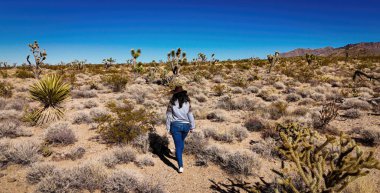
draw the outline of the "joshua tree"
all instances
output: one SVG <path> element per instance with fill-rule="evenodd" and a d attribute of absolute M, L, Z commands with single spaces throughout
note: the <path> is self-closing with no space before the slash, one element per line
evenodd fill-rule
<path fill-rule="evenodd" d="M 311 65 L 316 58 L 316 56 L 315 55 L 306 53 L 305 57 L 308 64 L 309 65 Z"/>
<path fill-rule="evenodd" d="M 206 55 L 202 53 L 198 53 L 198 61 L 201 62 L 206 62 L 207 60 L 207 59 Z"/>
<path fill-rule="evenodd" d="M 111 57 L 112 58 L 104 59 L 103 60 L 103 64 L 105 65 L 105 69 L 108 69 L 112 64 L 116 62 L 116 60 Z"/>
<path fill-rule="evenodd" d="M 38 124 L 43 124 L 47 122 L 59 120 L 63 116 L 63 112 L 62 107 L 59 105 L 68 98 L 70 93 L 70 85 L 63 82 L 61 77 L 57 75 L 50 75 L 40 80 L 36 83 L 30 87 L 29 92 L 31 96 L 31 99 L 40 102 L 42 106 L 39 110 L 33 111 L 29 118 Z"/>
<path fill-rule="evenodd" d="M 184 52 L 182 52 L 181 48 L 178 48 L 177 51 L 173 50 L 167 54 L 168 58 L 168 62 L 170 62 L 172 71 L 175 75 L 179 74 L 179 68 L 180 68 L 179 64 L 181 61 L 181 63 L 187 60 L 186 57 L 186 53 Z M 182 57 L 181 59 L 181 55 L 182 53 Z"/>
<path fill-rule="evenodd" d="M 30 55 L 28 55 L 26 59 L 29 64 L 29 65 L 33 67 L 33 72 L 35 76 L 35 78 L 39 79 L 40 75 L 42 72 L 41 68 L 40 67 L 45 63 L 43 63 L 46 59 L 47 53 L 46 55 L 46 50 L 41 51 L 41 50 L 37 41 L 35 41 L 33 42 L 35 43 L 27 45 L 29 46 L 34 57 L 35 62 L 34 66 L 31 62 L 30 59 Z"/>
<path fill-rule="evenodd" d="M 218 60 L 216 60 L 214 56 L 215 56 L 214 52 L 211 56 L 210 64 L 214 65 L 214 63 L 215 65 Z"/>
<path fill-rule="evenodd" d="M 87 60 L 79 61 L 81 60 L 75 60 L 71 62 L 71 66 L 77 69 L 78 70 L 83 70 L 85 63 L 86 65 Z"/>
<path fill-rule="evenodd" d="M 267 58 L 270 64 L 270 66 L 268 72 L 269 73 L 270 73 L 273 66 L 278 62 L 279 58 L 279 52 L 276 51 L 274 55 L 269 54 L 268 56 L 267 54 Z"/>
<path fill-rule="evenodd" d="M 136 51 L 133 49 L 131 49 L 131 54 L 133 62 L 134 69 L 136 66 L 136 62 L 137 58 L 141 55 L 141 49 L 137 49 L 137 51 Z"/>

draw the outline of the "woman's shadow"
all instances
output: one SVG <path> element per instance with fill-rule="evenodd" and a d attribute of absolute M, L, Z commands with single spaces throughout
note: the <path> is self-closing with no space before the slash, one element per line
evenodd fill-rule
<path fill-rule="evenodd" d="M 170 149 L 168 148 L 169 142 L 168 138 L 165 136 L 161 136 L 156 133 L 152 132 L 150 133 L 149 134 L 149 145 L 152 150 L 153 154 L 157 155 L 163 163 L 177 171 L 177 168 L 168 158 L 172 159 L 176 161 L 176 159 L 174 156 L 170 155 Z"/>

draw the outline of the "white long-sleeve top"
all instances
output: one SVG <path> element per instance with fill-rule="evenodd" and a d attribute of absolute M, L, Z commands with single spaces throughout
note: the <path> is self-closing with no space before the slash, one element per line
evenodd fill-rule
<path fill-rule="evenodd" d="M 178 100 L 176 100 L 174 105 L 169 104 L 167 109 L 166 116 L 166 126 L 168 133 L 170 130 L 170 123 L 176 121 L 186 123 L 190 123 L 191 127 L 191 129 L 194 129 L 195 127 L 195 122 L 193 114 L 191 110 L 191 106 L 189 102 L 187 102 L 183 103 L 182 108 L 179 108 L 179 104 Z"/>

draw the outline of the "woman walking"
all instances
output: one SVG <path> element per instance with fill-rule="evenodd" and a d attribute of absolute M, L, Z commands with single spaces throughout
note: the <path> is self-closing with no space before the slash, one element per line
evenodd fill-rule
<path fill-rule="evenodd" d="M 168 132 L 170 132 L 173 138 L 175 144 L 176 152 L 175 152 L 178 164 L 178 172 L 181 173 L 183 172 L 183 164 L 182 155 L 184 148 L 184 142 L 187 134 L 195 129 L 195 124 L 194 117 L 191 111 L 190 100 L 189 96 L 187 95 L 187 91 L 183 90 L 182 86 L 177 86 L 171 93 L 173 95 L 168 106 L 166 114 L 167 118 L 166 125 Z"/>

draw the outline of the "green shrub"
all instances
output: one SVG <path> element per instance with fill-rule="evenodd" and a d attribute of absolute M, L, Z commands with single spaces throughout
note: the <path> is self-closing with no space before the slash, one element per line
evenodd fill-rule
<path fill-rule="evenodd" d="M 3 78 L 8 78 L 9 75 L 8 74 L 7 70 L 1 70 L 0 73 Z"/>
<path fill-rule="evenodd" d="M 125 88 L 125 86 L 128 82 L 129 80 L 128 76 L 117 73 L 113 74 L 106 75 L 101 78 L 103 82 L 107 85 L 111 87 L 111 88 L 114 92 L 118 92 Z"/>
<path fill-rule="evenodd" d="M 10 83 L 6 82 L 2 81 L 4 82 L 0 82 L 0 97 L 8 98 L 12 97 L 13 91 L 12 93 L 13 87 Z"/>
<path fill-rule="evenodd" d="M 33 78 L 35 77 L 33 73 L 29 71 L 22 69 L 17 69 L 15 73 L 15 77 L 23 79 L 29 78 Z"/>
<path fill-rule="evenodd" d="M 104 115 L 94 119 L 99 124 L 98 131 L 103 140 L 109 143 L 126 143 L 130 142 L 137 137 L 148 132 L 149 131 L 154 128 L 155 120 L 155 114 L 151 112 L 147 111 L 143 108 L 139 109 L 135 109 L 134 105 L 128 101 L 124 101 L 124 104 L 120 105 L 116 105 L 115 103 L 110 103 L 106 105 L 111 111 L 115 115 Z"/>

